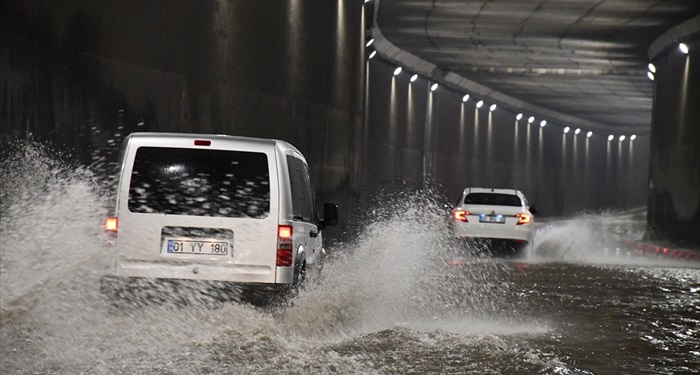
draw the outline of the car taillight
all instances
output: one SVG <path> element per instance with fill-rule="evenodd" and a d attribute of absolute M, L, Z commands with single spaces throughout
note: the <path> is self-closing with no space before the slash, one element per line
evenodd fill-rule
<path fill-rule="evenodd" d="M 278 228 L 277 252 L 276 265 L 283 267 L 289 267 L 293 265 L 293 251 L 292 230 L 292 226 L 283 225 L 279 225 Z"/>
<path fill-rule="evenodd" d="M 107 217 L 105 220 L 104 227 L 105 231 L 112 232 L 117 232 L 118 226 L 118 221 L 117 217 Z"/>
<path fill-rule="evenodd" d="M 210 146 L 211 144 L 211 140 L 194 140 L 194 145 L 197 146 Z"/>
<path fill-rule="evenodd" d="M 455 220 L 463 221 L 464 222 L 468 222 L 467 215 L 471 214 L 469 213 L 471 212 L 460 210 L 453 212 L 453 216 Z"/>
<path fill-rule="evenodd" d="M 523 213 L 520 213 L 515 215 L 518 219 L 517 225 L 525 224 L 530 223 L 532 219 L 531 215 Z"/>

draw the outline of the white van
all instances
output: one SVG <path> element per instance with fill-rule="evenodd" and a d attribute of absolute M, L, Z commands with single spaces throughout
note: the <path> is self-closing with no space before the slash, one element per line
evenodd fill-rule
<path fill-rule="evenodd" d="M 119 157 L 121 167 L 114 216 L 105 220 L 105 229 L 114 233 L 115 262 L 112 273 L 102 278 L 102 291 L 111 293 L 144 280 L 177 281 L 199 280 L 260 289 L 285 290 L 299 286 L 308 271 L 319 270 L 324 256 L 321 231 L 326 227 L 337 225 L 337 205 L 324 203 L 323 219 L 319 219 L 307 163 L 303 155 L 292 145 L 284 141 L 220 135 L 157 133 L 134 133 L 125 138 Z"/>

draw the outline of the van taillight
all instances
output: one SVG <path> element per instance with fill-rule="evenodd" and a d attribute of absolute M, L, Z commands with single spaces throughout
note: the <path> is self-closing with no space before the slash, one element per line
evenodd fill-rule
<path fill-rule="evenodd" d="M 291 267 L 293 264 L 293 251 L 292 230 L 292 226 L 282 225 L 278 225 L 278 235 L 277 252 L 276 265 L 283 267 Z"/>
<path fill-rule="evenodd" d="M 460 210 L 453 212 L 453 216 L 455 220 L 463 221 L 464 222 L 468 222 L 467 215 L 471 214 L 469 213 L 471 212 Z"/>
<path fill-rule="evenodd" d="M 104 225 L 105 231 L 112 232 L 117 232 L 118 226 L 118 221 L 117 217 L 106 217 Z"/>
<path fill-rule="evenodd" d="M 195 146 L 210 146 L 211 144 L 211 140 L 195 140 L 194 143 Z"/>
<path fill-rule="evenodd" d="M 520 214 L 516 214 L 516 216 L 518 219 L 517 225 L 525 224 L 530 223 L 532 218 L 531 215 L 523 213 L 518 213 Z"/>

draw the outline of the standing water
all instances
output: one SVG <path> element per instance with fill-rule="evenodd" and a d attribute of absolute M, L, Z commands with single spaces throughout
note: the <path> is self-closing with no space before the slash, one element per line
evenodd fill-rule
<path fill-rule="evenodd" d="M 99 292 L 99 278 L 110 268 L 112 254 L 100 231 L 110 201 L 90 170 L 68 166 L 40 146 L 28 145 L 0 163 L 0 374 L 524 374 L 693 374 L 700 368 L 700 271 L 695 264 L 657 263 L 625 253 L 625 242 L 640 237 L 639 213 L 611 213 L 583 215 L 576 219 L 542 224 L 537 237 L 538 247 L 528 260 L 514 261 L 487 259 L 449 240 L 448 215 L 433 198 L 406 195 L 392 199 L 371 213 L 355 242 L 334 247 L 322 275 L 285 306 L 266 309 L 236 302 L 222 305 L 163 303 L 115 311 Z"/>

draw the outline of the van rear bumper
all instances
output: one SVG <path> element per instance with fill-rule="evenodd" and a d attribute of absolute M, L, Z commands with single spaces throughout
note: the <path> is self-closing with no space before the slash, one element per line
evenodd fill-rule
<path fill-rule="evenodd" d="M 106 275 L 100 278 L 100 292 L 116 304 L 123 302 L 129 302 L 142 305 L 165 302 L 185 303 L 200 302 L 250 301 L 254 299 L 259 300 L 268 299 L 273 296 L 282 295 L 290 291 L 291 286 L 287 284 L 261 283 L 244 283 L 225 281 L 201 280 L 166 278 L 129 277 Z"/>
<path fill-rule="evenodd" d="M 116 261 L 115 276 L 139 278 L 172 279 L 231 282 L 238 283 L 281 284 L 291 284 L 293 280 L 294 267 L 274 267 L 259 265 L 223 265 L 200 263 L 201 264 L 166 262 L 140 261 L 120 259 Z"/>

